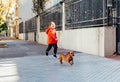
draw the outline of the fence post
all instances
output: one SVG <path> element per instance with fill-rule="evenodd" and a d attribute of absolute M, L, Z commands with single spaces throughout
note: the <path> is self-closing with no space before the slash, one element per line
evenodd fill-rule
<path fill-rule="evenodd" d="M 23 32 L 24 34 L 23 39 L 26 40 L 26 33 L 25 22 L 23 20 Z"/>
<path fill-rule="evenodd" d="M 65 29 L 65 4 L 63 0 L 62 5 L 62 31 L 66 30 Z"/>
<path fill-rule="evenodd" d="M 103 27 L 105 23 L 105 10 L 106 12 L 105 5 L 105 0 L 103 0 Z"/>
<path fill-rule="evenodd" d="M 40 27 L 40 16 L 38 16 L 37 19 L 37 34 L 36 38 L 38 39 L 36 39 L 39 44 L 39 39 Z"/>

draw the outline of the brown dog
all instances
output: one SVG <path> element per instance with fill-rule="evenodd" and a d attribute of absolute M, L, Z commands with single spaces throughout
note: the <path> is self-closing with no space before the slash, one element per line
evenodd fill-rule
<path fill-rule="evenodd" d="M 73 59 L 74 53 L 75 52 L 72 51 L 68 52 L 65 56 L 64 54 L 60 54 L 59 59 L 60 64 L 62 64 L 62 62 L 63 60 L 67 62 L 71 65 L 72 65 L 74 64 Z"/>

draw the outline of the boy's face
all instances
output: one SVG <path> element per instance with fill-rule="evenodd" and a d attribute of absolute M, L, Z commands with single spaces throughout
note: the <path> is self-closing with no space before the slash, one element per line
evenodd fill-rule
<path fill-rule="evenodd" d="M 55 26 L 52 22 L 50 26 L 55 28 Z"/>

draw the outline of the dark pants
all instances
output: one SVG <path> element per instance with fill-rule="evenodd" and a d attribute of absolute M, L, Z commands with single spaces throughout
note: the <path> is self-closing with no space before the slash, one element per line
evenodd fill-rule
<path fill-rule="evenodd" d="M 57 51 L 57 44 L 49 44 L 47 49 L 46 50 L 47 53 L 50 51 L 53 46 L 54 49 L 54 55 L 56 55 Z"/>

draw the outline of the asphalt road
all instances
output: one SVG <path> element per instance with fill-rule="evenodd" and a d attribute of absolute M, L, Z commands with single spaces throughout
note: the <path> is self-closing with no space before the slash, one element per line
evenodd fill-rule
<path fill-rule="evenodd" d="M 28 56 L 45 55 L 45 51 L 47 47 L 47 45 L 45 45 L 39 44 L 35 42 L 30 42 L 21 40 L 17 40 L 13 39 L 15 40 L 2 40 L 1 39 L 0 44 L 7 44 L 7 48 L 0 48 L 0 58 L 10 58 L 21 57 Z M 60 49 L 58 49 L 58 54 L 57 55 L 60 53 L 65 53 L 70 50 Z M 53 49 L 51 49 L 51 52 L 50 50 L 49 55 L 53 55 Z"/>
<path fill-rule="evenodd" d="M 1 42 L 0 40 L 0 44 L 7 44 L 7 48 L 0 48 L 0 58 L 9 58 L 20 57 L 29 56 L 34 55 L 32 56 L 37 55 L 45 55 L 45 51 L 47 47 L 48 46 L 37 44 L 38 43 L 24 41 L 18 40 L 2 40 Z"/>

